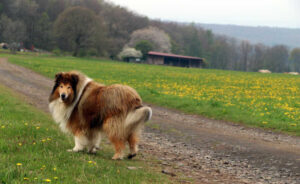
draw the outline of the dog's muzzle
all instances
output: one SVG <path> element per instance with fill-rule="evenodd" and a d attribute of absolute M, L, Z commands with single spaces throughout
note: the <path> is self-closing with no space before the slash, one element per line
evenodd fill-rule
<path fill-rule="evenodd" d="M 64 101 L 66 99 L 66 95 L 64 94 L 65 93 L 61 94 L 61 99 Z"/>

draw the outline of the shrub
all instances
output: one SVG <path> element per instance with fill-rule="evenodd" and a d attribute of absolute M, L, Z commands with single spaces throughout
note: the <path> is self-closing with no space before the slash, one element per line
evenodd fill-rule
<path fill-rule="evenodd" d="M 62 51 L 58 48 L 56 48 L 51 52 L 55 55 L 58 56 L 62 55 Z"/>

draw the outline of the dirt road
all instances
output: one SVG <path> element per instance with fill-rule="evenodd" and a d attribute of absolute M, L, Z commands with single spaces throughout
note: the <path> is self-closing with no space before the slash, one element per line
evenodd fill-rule
<path fill-rule="evenodd" d="M 136 159 L 146 159 L 148 154 L 153 156 L 159 161 L 148 164 L 156 164 L 165 174 L 174 175 L 174 179 L 184 183 L 283 183 L 300 183 L 300 138 L 258 129 L 245 127 L 237 124 L 209 119 L 194 115 L 188 115 L 178 111 L 150 105 L 153 109 L 153 120 L 147 125 L 142 142 L 140 146 L 142 152 Z M 0 59 L 0 83 L 13 89 L 17 92 L 23 94 L 28 102 L 41 109 L 48 112 L 47 103 L 47 99 L 53 84 L 52 80 L 42 76 L 30 70 L 9 63 L 4 59 Z"/>

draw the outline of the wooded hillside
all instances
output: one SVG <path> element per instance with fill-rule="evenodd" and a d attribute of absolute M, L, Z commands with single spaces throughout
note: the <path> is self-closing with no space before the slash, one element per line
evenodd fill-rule
<path fill-rule="evenodd" d="M 28 49 L 36 48 L 54 52 L 58 54 L 67 52 L 76 56 L 101 56 L 116 59 L 123 48 L 130 47 L 140 50 L 144 59 L 147 51 L 151 50 L 192 56 L 203 57 L 208 64 L 207 67 L 212 68 L 236 70 L 253 71 L 264 68 L 275 72 L 296 71 L 300 71 L 300 49 L 295 49 L 291 51 L 284 45 L 279 45 L 271 47 L 261 44 L 257 44 L 253 45 L 246 41 L 239 41 L 233 38 L 217 35 L 210 31 L 200 28 L 196 25 L 192 24 L 182 24 L 174 22 L 167 22 L 156 20 L 151 20 L 144 16 L 136 14 L 122 7 L 98 0 L 3 0 L 0 3 L 0 42 L 5 42 L 12 46 L 18 47 L 22 46 Z"/>

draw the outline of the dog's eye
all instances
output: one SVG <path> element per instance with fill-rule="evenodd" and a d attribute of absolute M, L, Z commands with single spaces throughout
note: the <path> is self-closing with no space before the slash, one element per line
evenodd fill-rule
<path fill-rule="evenodd" d="M 60 86 L 60 88 L 63 88 L 63 86 Z"/>
<path fill-rule="evenodd" d="M 69 85 L 68 89 L 72 88 L 70 87 Z"/>

